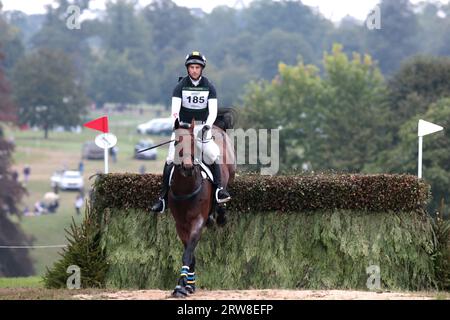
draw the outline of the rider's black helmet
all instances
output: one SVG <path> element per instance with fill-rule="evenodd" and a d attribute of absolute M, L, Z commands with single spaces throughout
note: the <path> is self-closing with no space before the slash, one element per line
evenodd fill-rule
<path fill-rule="evenodd" d="M 186 67 L 191 64 L 198 64 L 202 66 L 204 69 L 206 66 L 206 59 L 204 55 L 203 55 L 198 51 L 193 51 L 193 52 L 187 55 L 186 58 L 185 65 Z"/>

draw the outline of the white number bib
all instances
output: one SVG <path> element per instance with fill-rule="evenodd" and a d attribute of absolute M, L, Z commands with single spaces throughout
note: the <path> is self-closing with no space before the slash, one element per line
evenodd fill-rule
<path fill-rule="evenodd" d="M 207 107 L 209 92 L 209 90 L 195 90 L 195 88 L 192 88 L 192 90 L 187 89 L 183 89 L 182 92 L 182 103 L 185 108 L 193 109 L 197 110 L 204 109 Z"/>

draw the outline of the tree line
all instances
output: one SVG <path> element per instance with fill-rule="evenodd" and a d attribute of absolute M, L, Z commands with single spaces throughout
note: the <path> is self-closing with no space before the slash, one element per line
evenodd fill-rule
<path fill-rule="evenodd" d="M 79 123 L 90 100 L 100 107 L 105 103 L 127 104 L 152 103 L 169 104 L 172 90 L 179 76 L 185 75 L 184 58 L 189 51 L 200 49 L 208 57 L 206 74 L 217 86 L 221 106 L 237 106 L 240 110 L 242 123 L 252 128 L 281 128 L 280 151 L 282 169 L 286 172 L 292 170 L 377 173 L 384 172 L 416 174 L 416 127 L 419 117 L 448 128 L 450 80 L 450 47 L 445 35 L 450 29 L 450 6 L 427 1 L 414 6 L 407 0 L 383 0 L 380 5 L 381 30 L 369 30 L 364 23 L 348 17 L 336 25 L 299 1 L 256 0 L 243 10 L 219 6 L 208 14 L 180 7 L 171 1 L 157 0 L 142 8 L 132 0 L 107 1 L 106 10 L 93 19 L 83 21 L 79 30 L 67 28 L 66 8 L 75 3 L 83 13 L 89 6 L 89 0 L 57 0 L 44 15 L 28 15 L 18 12 L 0 12 L 0 42 L 6 58 L 1 64 L 9 81 L 18 107 L 19 121 L 49 129 L 56 124 L 68 126 Z M 434 209 L 447 200 L 450 181 L 447 158 L 449 141 L 444 132 L 426 138 L 424 149 L 424 175 L 432 184 Z"/>

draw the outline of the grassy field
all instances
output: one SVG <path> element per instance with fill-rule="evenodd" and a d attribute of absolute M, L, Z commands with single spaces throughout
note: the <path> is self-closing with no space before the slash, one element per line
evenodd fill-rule
<path fill-rule="evenodd" d="M 64 168 L 77 169 L 81 158 L 82 144 L 87 141 L 93 141 L 100 132 L 84 128 L 81 133 L 61 132 L 49 132 L 49 138 L 45 140 L 43 131 L 37 130 L 20 131 L 16 128 L 7 128 L 5 134 L 6 138 L 13 138 L 16 145 L 13 167 L 20 173 L 19 179 L 23 181 L 22 170 L 27 163 L 31 168 L 30 180 L 26 186 L 28 192 L 19 207 L 23 209 L 27 206 L 31 211 L 36 201 L 41 200 L 45 193 L 51 191 L 50 178 L 53 172 Z M 166 141 L 169 137 L 159 136 L 141 136 L 136 131 L 136 126 L 157 117 L 154 108 L 146 106 L 142 115 L 136 109 L 122 113 L 92 112 L 86 119 L 91 120 L 104 115 L 108 116 L 110 132 L 117 136 L 119 150 L 116 164 L 109 160 L 109 172 L 133 172 L 137 173 L 143 164 L 146 168 L 146 172 L 161 173 L 163 166 L 163 162 L 167 154 L 167 146 L 159 147 L 157 161 L 133 160 L 134 145 L 141 139 L 151 138 L 155 143 Z M 60 191 L 60 206 L 56 214 L 37 216 L 25 216 L 20 219 L 13 217 L 14 221 L 20 224 L 24 231 L 34 239 L 34 245 L 63 245 L 67 243 L 65 229 L 69 227 L 73 217 L 77 223 L 81 222 L 83 215 L 77 216 L 75 212 L 74 203 L 78 191 Z M 29 250 L 34 263 L 36 275 L 41 276 L 45 273 L 46 267 L 50 267 L 58 258 L 61 248 L 46 248 Z M 87 179 L 97 172 L 103 172 L 104 165 L 102 160 L 98 161 L 88 161 L 84 160 L 84 172 L 85 192 L 89 189 L 92 182 Z M 0 282 L 0 287 L 3 287 L 4 282 Z"/>

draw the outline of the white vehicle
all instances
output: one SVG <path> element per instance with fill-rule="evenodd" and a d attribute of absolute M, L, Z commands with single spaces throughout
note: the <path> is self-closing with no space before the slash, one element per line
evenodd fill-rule
<path fill-rule="evenodd" d="M 155 124 L 157 119 L 153 119 L 153 120 L 147 122 L 139 125 L 137 127 L 137 132 L 140 134 L 146 134 L 148 128 L 150 128 Z"/>
<path fill-rule="evenodd" d="M 174 122 L 173 118 L 168 117 L 170 118 L 160 118 L 154 119 L 148 122 L 141 124 L 137 126 L 137 132 L 141 134 L 153 134 L 155 135 L 170 134 L 172 133 L 172 129 Z"/>
<path fill-rule="evenodd" d="M 79 171 L 57 171 L 52 175 L 51 179 L 51 187 L 53 188 L 57 187 L 62 190 L 82 190 L 84 186 L 84 182 L 83 177 Z"/>

